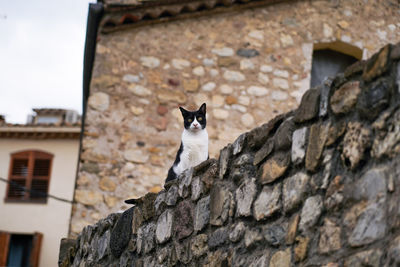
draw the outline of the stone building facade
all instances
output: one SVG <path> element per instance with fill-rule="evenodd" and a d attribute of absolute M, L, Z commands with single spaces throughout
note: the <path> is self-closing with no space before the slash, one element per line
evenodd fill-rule
<path fill-rule="evenodd" d="M 328 48 L 365 60 L 386 44 L 400 42 L 399 4 L 394 1 L 206 1 L 136 1 L 104 0 L 94 5 L 100 8 L 97 18 L 99 23 L 94 27 L 96 35 L 88 36 L 87 42 L 95 43 L 95 49 L 88 49 L 86 53 L 95 52 L 93 59 L 86 62 L 85 69 L 90 70 L 86 80 L 87 87 L 84 92 L 85 125 L 80 156 L 80 161 L 71 226 L 71 235 L 77 234 L 85 225 L 94 222 L 110 213 L 128 208 L 123 204 L 123 199 L 140 197 L 148 192 L 160 190 L 179 145 L 182 128 L 182 120 L 178 107 L 183 106 L 190 109 L 198 108 L 201 103 L 207 102 L 210 157 L 215 158 L 226 144 L 233 142 L 240 133 L 266 122 L 276 115 L 296 108 L 304 92 L 310 88 L 311 73 L 314 50 Z"/>
<path fill-rule="evenodd" d="M 135 205 L 121 213 L 114 213 L 92 225 L 85 227 L 76 240 L 63 240 L 59 266 L 142 266 L 146 267 L 177 266 L 234 266 L 280 267 L 303 266 L 344 267 L 358 266 L 391 267 L 400 266 L 400 43 L 395 46 L 388 45 L 366 62 L 358 62 L 319 88 L 308 90 L 304 95 L 297 109 L 277 116 L 269 122 L 242 134 L 232 143 L 221 150 L 219 159 L 210 159 L 195 167 L 187 170 L 178 179 L 166 184 L 165 189 L 157 194 L 149 193 L 136 201 Z"/>

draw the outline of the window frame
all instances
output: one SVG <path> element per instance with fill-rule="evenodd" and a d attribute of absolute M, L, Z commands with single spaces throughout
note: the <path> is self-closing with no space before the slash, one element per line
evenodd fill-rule
<path fill-rule="evenodd" d="M 38 198 L 31 198 L 32 182 L 34 179 L 34 172 L 35 168 L 34 164 L 35 160 L 40 159 L 50 160 L 47 176 L 36 176 L 36 180 L 47 180 L 47 189 L 45 193 L 48 194 L 49 190 L 52 170 L 52 167 L 54 155 L 50 153 L 44 151 L 34 150 L 25 150 L 10 154 L 10 160 L 8 178 L 9 183 L 8 184 L 5 197 L 4 202 L 13 202 L 20 203 L 18 202 L 27 203 L 47 203 L 48 197 Z M 13 169 L 16 159 L 28 159 L 28 168 L 26 176 L 21 176 L 19 177 L 25 179 L 24 187 L 28 189 L 27 190 L 22 197 L 11 197 L 9 196 L 11 185 L 11 181 L 14 179 L 18 179 L 18 175 L 13 175 Z"/>

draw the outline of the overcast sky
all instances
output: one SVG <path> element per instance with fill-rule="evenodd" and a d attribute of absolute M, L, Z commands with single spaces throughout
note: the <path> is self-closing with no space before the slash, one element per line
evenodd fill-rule
<path fill-rule="evenodd" d="M 0 114 L 5 115 L 7 122 L 16 123 L 26 123 L 27 115 L 32 113 L 32 108 L 60 108 L 73 109 L 82 112 L 82 80 L 83 58 L 88 6 L 93 0 L 0 0 Z"/>

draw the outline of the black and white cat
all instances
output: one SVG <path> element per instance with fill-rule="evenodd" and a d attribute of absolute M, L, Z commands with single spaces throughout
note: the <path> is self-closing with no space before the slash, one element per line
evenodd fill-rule
<path fill-rule="evenodd" d="M 176 156 L 176 158 L 172 166 L 169 170 L 166 182 L 176 179 L 184 170 L 195 166 L 208 159 L 208 134 L 206 128 L 206 105 L 204 102 L 197 111 L 188 111 L 181 107 L 180 108 L 184 121 L 184 129 L 181 138 L 181 144 Z"/>

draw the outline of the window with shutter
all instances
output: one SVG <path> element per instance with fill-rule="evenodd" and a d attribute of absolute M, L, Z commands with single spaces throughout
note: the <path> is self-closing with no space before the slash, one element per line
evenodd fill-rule
<path fill-rule="evenodd" d="M 23 151 L 11 155 L 9 177 L 9 183 L 6 196 L 6 201 L 15 201 L 38 202 L 46 202 L 50 179 L 53 155 L 52 154 L 40 151 Z"/>

